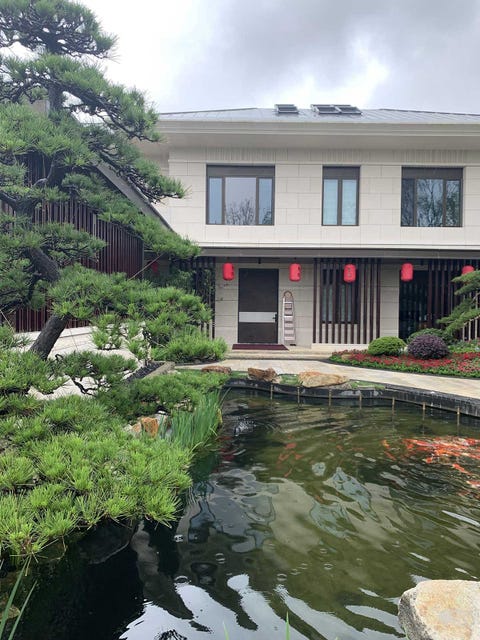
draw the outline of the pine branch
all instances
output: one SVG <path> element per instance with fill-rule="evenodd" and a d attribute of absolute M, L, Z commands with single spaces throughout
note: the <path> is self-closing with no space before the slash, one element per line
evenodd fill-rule
<path fill-rule="evenodd" d="M 51 52 L 78 57 L 85 55 L 90 55 L 99 58 L 107 58 L 117 39 L 102 32 L 94 14 L 82 5 L 64 0 L 51 0 L 45 3 L 38 0 L 0 0 L 0 47 L 9 47 L 17 43 L 34 51 L 46 49 Z"/>

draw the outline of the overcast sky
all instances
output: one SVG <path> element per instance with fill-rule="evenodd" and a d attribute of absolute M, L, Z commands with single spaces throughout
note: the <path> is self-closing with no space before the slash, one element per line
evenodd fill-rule
<path fill-rule="evenodd" d="M 116 59 L 108 64 L 108 74 L 112 79 L 146 91 L 158 110 L 163 112 L 242 107 L 269 107 L 278 102 L 292 102 L 303 108 L 315 103 L 347 103 L 366 108 L 395 108 L 480 113 L 480 0 L 134 0 L 130 2 L 115 0 L 83 0 L 95 12 L 107 31 L 118 35 Z"/>

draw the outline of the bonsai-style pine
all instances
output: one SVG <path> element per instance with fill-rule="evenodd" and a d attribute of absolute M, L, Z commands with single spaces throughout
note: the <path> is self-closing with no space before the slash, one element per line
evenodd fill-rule
<path fill-rule="evenodd" d="M 3 205 L 0 217 L 0 308 L 4 315 L 22 307 L 41 307 L 50 296 L 51 287 L 68 292 L 71 300 L 80 286 L 76 308 L 106 311 L 108 307 L 101 302 L 110 295 L 108 277 L 101 278 L 89 290 L 80 284 L 85 281 L 85 267 L 78 266 L 92 260 L 104 245 L 103 241 L 68 224 L 41 222 L 38 213 L 43 207 L 72 200 L 88 205 L 101 219 L 126 227 L 142 237 L 147 247 L 158 254 L 187 258 L 196 254 L 196 247 L 165 229 L 153 218 L 146 217 L 103 176 L 111 174 L 124 181 L 147 201 L 154 202 L 166 197 L 182 198 L 183 188 L 177 181 L 160 175 L 155 166 L 142 158 L 134 141 L 158 141 L 156 114 L 141 93 L 107 81 L 102 72 L 101 61 L 109 56 L 116 39 L 103 32 L 93 14 L 80 4 L 63 0 L 0 0 L 0 47 L 12 54 L 0 56 L 0 201 Z M 45 359 L 72 315 L 72 307 L 57 299 L 54 303 L 54 311 L 31 349 Z"/>
<path fill-rule="evenodd" d="M 454 292 L 460 299 L 459 303 L 454 307 L 450 315 L 440 319 L 439 323 L 446 326 L 444 331 L 447 337 L 452 337 L 458 334 L 472 322 L 477 321 L 480 317 L 480 271 L 476 270 L 453 278 L 452 282 L 462 285 Z"/>

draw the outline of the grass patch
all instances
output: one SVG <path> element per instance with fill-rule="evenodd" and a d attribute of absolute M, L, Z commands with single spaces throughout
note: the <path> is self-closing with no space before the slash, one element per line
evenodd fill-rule
<path fill-rule="evenodd" d="M 378 383 L 370 382 L 366 381 L 352 380 L 348 382 L 350 383 L 349 384 L 352 389 L 363 389 L 361 388 L 376 389 L 381 390 L 385 389 L 385 385 Z"/>
<path fill-rule="evenodd" d="M 297 374 L 280 374 L 279 376 L 281 384 L 284 384 L 297 387 L 301 386 L 301 382 Z"/>

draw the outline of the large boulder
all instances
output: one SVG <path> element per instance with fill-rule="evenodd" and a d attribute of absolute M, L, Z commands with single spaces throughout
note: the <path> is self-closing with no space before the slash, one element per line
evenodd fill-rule
<path fill-rule="evenodd" d="M 346 376 L 342 376 L 337 374 L 332 374 L 322 373 L 318 371 L 305 371 L 298 374 L 298 378 L 301 380 L 302 386 L 310 388 L 340 385 L 345 383 L 349 380 Z"/>
<path fill-rule="evenodd" d="M 399 621 L 410 640 L 480 640 L 480 582 L 459 580 L 433 580 L 419 583 L 416 587 L 405 592 L 400 599 L 399 608 Z"/>
<path fill-rule="evenodd" d="M 158 414 L 158 417 L 149 417 L 145 416 L 139 418 L 138 422 L 132 425 L 128 425 L 126 428 L 126 431 L 134 436 L 138 436 L 144 433 L 152 437 L 157 437 L 159 430 L 159 424 L 163 424 L 163 420 L 164 419 L 160 420 L 160 414 Z"/>
<path fill-rule="evenodd" d="M 272 368 L 263 369 L 259 369 L 251 367 L 247 368 L 248 377 L 249 379 L 265 381 L 270 382 L 274 381 L 277 377 L 276 371 Z"/>

